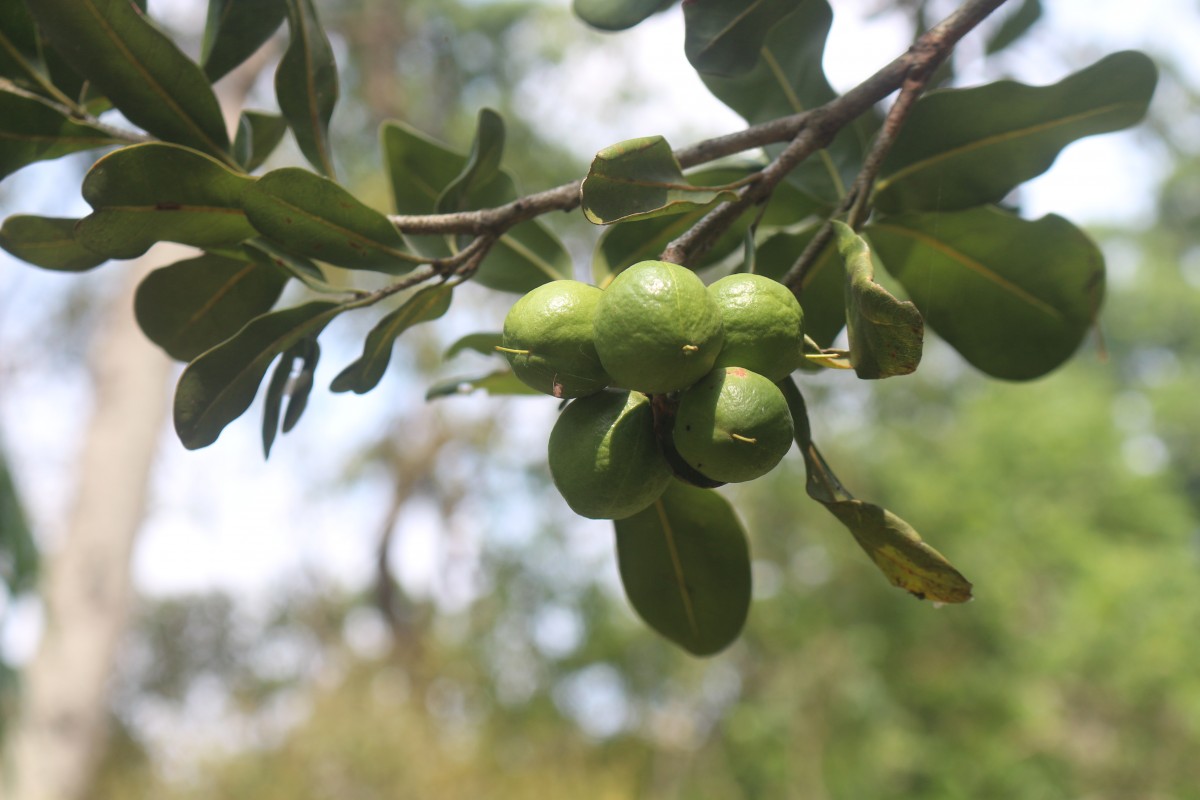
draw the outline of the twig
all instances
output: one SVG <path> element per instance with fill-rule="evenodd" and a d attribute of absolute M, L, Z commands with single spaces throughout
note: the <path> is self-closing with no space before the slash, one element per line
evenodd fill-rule
<path fill-rule="evenodd" d="M 828 145 L 842 128 L 899 88 L 907 88 L 895 105 L 904 109 L 888 117 L 893 133 L 881 133 L 847 202 L 856 201 L 869 187 L 909 108 L 932 73 L 960 39 L 1006 0 L 970 0 L 920 37 L 908 51 L 845 94 L 816 109 L 784 117 L 701 142 L 674 152 L 683 169 L 774 143 L 786 141 L 790 144 L 730 201 L 718 205 L 689 230 L 669 244 L 660 257 L 664 260 L 683 264 L 704 254 L 747 208 L 767 199 L 788 173 L 809 156 Z M 410 234 L 467 234 L 477 238 L 455 257 L 453 275 L 463 281 L 471 276 L 496 239 L 517 224 L 553 211 L 572 211 L 580 205 L 581 179 L 491 208 L 442 214 L 420 215 L 393 215 L 388 218 L 400 232 Z M 434 262 L 430 269 L 410 276 L 387 290 L 389 294 L 433 277 L 450 275 L 449 262 Z M 784 282 L 796 286 L 804 275 L 798 262 Z M 369 295 L 376 301 L 380 292 Z"/>
<path fill-rule="evenodd" d="M 762 179 L 742 190 L 737 198 L 718 206 L 692 228 L 667 246 L 660 257 L 664 260 L 686 263 L 704 253 L 747 207 L 769 195 L 788 172 L 814 152 L 827 146 L 839 131 L 878 102 L 914 78 L 922 85 L 962 37 L 1006 0 L 968 0 L 964 5 L 920 37 L 909 50 L 844 95 L 807 113 L 792 143 L 762 172 Z M 790 272 L 783 282 L 795 286 Z"/>
<path fill-rule="evenodd" d="M 784 284 L 797 289 L 801 288 L 804 280 L 834 235 L 831 220 L 846 215 L 849 226 L 855 230 L 860 229 L 869 213 L 869 200 L 872 194 L 874 182 L 911 109 L 921 94 L 933 70 L 927 70 L 920 79 L 909 75 L 902 86 L 896 102 L 892 107 L 853 185 L 842 201 L 809 242 L 782 280 Z"/>

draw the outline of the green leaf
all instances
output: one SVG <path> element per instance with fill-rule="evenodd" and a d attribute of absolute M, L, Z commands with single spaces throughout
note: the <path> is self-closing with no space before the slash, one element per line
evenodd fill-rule
<path fill-rule="evenodd" d="M 220 108 L 206 75 L 189 59 L 128 0 L 39 0 L 28 5 L 40 29 L 74 70 L 96 85 L 130 121 L 161 139 L 193 147 L 230 163 L 228 138 Z"/>
<path fill-rule="evenodd" d="M 745 533 L 730 504 L 716 492 L 672 481 L 663 495 L 648 508 L 628 518 L 615 521 L 618 563 L 624 589 L 634 609 L 651 628 L 695 655 L 712 655 L 727 647 L 740 634 L 748 614 L 751 595 L 751 581 L 749 551 Z"/>
<path fill-rule="evenodd" d="M 40 60 L 36 27 L 25 3 L 21 0 L 0 0 L 0 77 L 5 77 L 30 90 L 39 91 L 41 78 L 37 66 Z"/>
<path fill-rule="evenodd" d="M 804 311 L 804 332 L 822 347 L 829 347 L 845 325 L 844 276 L 835 248 L 830 245 L 825 247 L 803 281 L 797 296 Z M 772 235 L 757 247 L 756 261 L 758 273 L 781 282 L 821 226 L 817 225 L 795 233 L 783 232 Z"/>
<path fill-rule="evenodd" d="M 912 302 L 898 300 L 874 280 L 874 265 L 866 241 L 841 221 L 832 221 L 835 239 L 845 270 L 845 296 L 846 322 L 850 345 L 850 359 L 858 378 L 875 379 L 908 374 L 916 370 L 921 358 L 924 326 L 920 313 Z"/>
<path fill-rule="evenodd" d="M 386 121 L 381 128 L 381 144 L 390 182 L 396 213 L 407 215 L 427 214 L 434 211 L 438 198 L 462 171 L 467 160 L 466 156 L 451 149 L 400 121 Z"/>
<path fill-rule="evenodd" d="M 86 247 L 109 258 L 136 258 L 158 241 L 170 241 L 206 248 L 236 244 L 255 235 L 241 208 L 241 195 L 251 180 L 232 171 L 211 157 L 185 147 L 161 143 L 146 143 L 120 149 L 101 158 L 92 167 L 83 181 L 82 194 L 95 211 L 79 223 L 78 239 Z"/>
<path fill-rule="evenodd" d="M 1016 10 L 1005 17 L 1001 25 L 987 40 L 985 47 L 985 55 L 991 55 L 1006 48 L 1023 36 L 1041 18 L 1043 10 L 1041 0 L 1024 0 Z"/>
<path fill-rule="evenodd" d="M 583 212 L 588 221 L 601 225 L 687 212 L 723 199 L 732 199 L 735 195 L 729 187 L 712 188 L 692 185 L 685 176 L 668 143 L 660 135 L 624 141 L 605 148 L 596 154 L 581 188 Z"/>
<path fill-rule="evenodd" d="M 255 111 L 244 111 L 241 115 L 233 149 L 239 162 L 246 171 L 250 172 L 259 167 L 280 143 L 288 128 L 287 122 L 281 116 Z"/>
<path fill-rule="evenodd" d="M 261 47 L 281 25 L 287 13 L 287 0 L 209 0 L 208 15 L 202 46 L 201 64 L 210 81 L 215 82 L 242 63 Z"/>
<path fill-rule="evenodd" d="M 271 362 L 302 339 L 316 337 L 325 326 L 346 307 L 340 303 L 317 301 L 263 315 L 250 322 L 233 337 L 201 355 L 184 370 L 176 390 L 174 409 L 174 424 L 181 441 L 187 449 L 198 449 L 212 444 L 228 424 L 245 412 L 253 400 L 262 379 Z"/>
<path fill-rule="evenodd" d="M 470 158 L 456 152 L 401 123 L 385 123 L 381 134 L 396 210 L 401 214 L 424 214 L 439 211 L 473 210 L 501 205 L 516 199 L 519 195 L 515 182 L 508 172 L 498 167 L 503 143 L 503 126 L 500 118 L 487 108 L 480 112 L 479 126 Z M 540 220 L 530 220 L 512 227 L 495 243 L 473 278 L 475 282 L 488 288 L 522 294 L 548 281 L 569 277 L 572 271 L 570 255 L 557 237 Z M 453 253 L 448 237 L 404 235 L 404 240 L 426 257 L 444 257 Z"/>
<path fill-rule="evenodd" d="M 586 23 L 601 30 L 610 31 L 624 30 L 633 27 L 655 13 L 664 10 L 673 4 L 675 0 L 573 0 L 572 6 L 575 14 Z"/>
<path fill-rule="evenodd" d="M 502 118 L 494 111 L 488 108 L 482 108 L 478 115 L 476 132 L 470 153 L 460 172 L 442 192 L 435 204 L 435 210 L 440 213 L 468 210 L 472 208 L 471 198 L 483 187 L 489 184 L 499 173 L 505 138 L 505 130 Z"/>
<path fill-rule="evenodd" d="M 398 214 L 415 215 L 432 213 L 441 194 L 462 171 L 467 159 L 465 155 L 455 152 L 402 122 L 388 121 L 381 127 L 381 141 L 395 208 Z M 429 257 L 444 257 L 452 254 L 446 237 L 437 235 L 422 236 L 405 234 L 404 238 L 414 250 Z"/>
<path fill-rule="evenodd" d="M 1074 352 L 1097 316 L 1104 289 L 1104 261 L 1098 247 L 1081 231 L 1062 217 L 1052 215 L 1031 222 L 991 207 L 951 213 L 900 215 L 869 225 L 865 232 L 887 270 L 901 283 L 929 326 L 961 353 L 973 366 L 994 377 L 1016 380 L 1034 379 L 1056 368 Z"/>
<path fill-rule="evenodd" d="M 620 271 L 640 261 L 656 259 L 669 243 L 694 225 L 719 201 L 684 213 L 617 223 L 604 230 L 594 254 L 591 269 L 593 282 L 602 288 Z M 759 211 L 751 208 L 730 226 L 696 264 L 697 269 L 722 261 L 743 244 L 752 221 Z M 797 219 L 797 209 L 804 201 L 796 190 L 786 184 L 778 187 L 769 201 L 760 221 L 760 227 L 789 225 Z M 761 167 L 758 163 L 741 166 L 723 166 L 699 170 L 687 174 L 687 180 L 695 186 L 718 186 L 741 181 Z"/>
<path fill-rule="evenodd" d="M 495 243 L 473 278 L 476 283 L 494 290 L 523 294 L 547 282 L 568 278 L 571 274 L 571 257 L 559 238 L 546 226 L 538 220 L 529 220 L 512 227 Z"/>
<path fill-rule="evenodd" d="M 917 102 L 883 166 L 874 197 L 876 209 L 889 213 L 913 210 L 955 210 L 1000 201 L 1015 187 L 1049 169 L 1062 148 L 1079 138 L 1126 128 L 1142 120 L 1156 85 L 1157 71 L 1152 61 L 1140 52 L 1128 51 L 1113 54 L 1053 85 L 1039 88 L 1008 80 L 970 89 L 949 89 L 930 92 Z"/>
<path fill-rule="evenodd" d="M 102 129 L 73 121 L 48 102 L 35 97 L 0 89 L 0 179 L 34 162 L 53 159 L 75 152 L 125 143 Z"/>
<path fill-rule="evenodd" d="M 305 407 L 314 384 L 313 378 L 320 354 L 320 348 L 316 338 L 305 338 L 293 345 L 280 357 L 268 386 L 264 402 L 264 413 L 262 435 L 265 458 L 269 458 L 271 448 L 278 432 L 288 433 L 298 421 Z M 285 395 L 288 400 L 288 405 L 280 428 L 280 413 Z M 299 360 L 300 369 L 295 368 Z"/>
<path fill-rule="evenodd" d="M 787 399 L 795 426 L 795 437 L 806 464 L 808 494 L 839 519 L 892 585 L 905 590 L 917 597 L 943 603 L 961 603 L 971 599 L 972 584 L 937 551 L 926 543 L 912 527 L 891 512 L 876 505 L 855 499 L 832 471 L 812 440 L 805 402 L 793 380 L 789 378 L 779 383 Z"/>
<path fill-rule="evenodd" d="M 490 356 L 498 354 L 495 348 L 501 344 L 503 335 L 499 332 L 479 332 L 466 335 L 458 339 L 447 348 L 443 355 L 443 360 L 449 360 L 462 353 L 469 350 L 483 355 Z"/>
<path fill-rule="evenodd" d="M 823 68 L 824 51 L 832 20 L 832 12 L 826 0 L 807 0 L 785 17 L 771 31 L 755 56 L 757 60 L 747 72 L 731 77 L 701 72 L 700 77 L 714 95 L 753 125 L 809 110 L 835 98 L 836 94 L 826 78 Z M 864 153 L 877 123 L 876 115 L 872 112 L 861 117 L 838 134 L 830 145 L 801 164 L 788 177 L 788 183 L 804 191 L 812 204 L 828 209 L 836 205 L 861 167 Z M 799 212 L 793 222 L 804 215 Z"/>
<path fill-rule="evenodd" d="M 335 392 L 353 391 L 362 395 L 376 387 L 383 376 L 390 361 L 395 339 L 406 330 L 416 324 L 440 318 L 449 309 L 453 287 L 443 283 L 420 289 L 396 309 L 384 317 L 370 332 L 366 338 L 362 355 L 342 371 L 331 384 L 331 390 Z"/>
<path fill-rule="evenodd" d="M 426 391 L 426 400 L 461 395 L 467 395 L 477 390 L 482 390 L 492 395 L 532 395 L 545 396 L 520 380 L 508 369 L 500 369 L 476 378 L 454 378 L 439 382 Z"/>
<path fill-rule="evenodd" d="M 278 432 L 284 394 L 291 375 L 298 352 L 304 346 L 302 342 L 293 346 L 281 355 L 272 373 L 264 399 L 263 412 L 262 437 L 264 459 L 268 458 Z"/>
<path fill-rule="evenodd" d="M 299 280 L 316 293 L 340 293 L 344 291 L 330 284 L 319 266 L 308 259 L 288 253 L 268 240 L 261 238 L 257 238 L 242 244 L 242 252 L 259 263 L 271 265 L 288 276 Z"/>
<path fill-rule="evenodd" d="M 704 0 L 683 5 L 686 26 L 685 53 L 690 63 L 699 72 L 722 75 L 736 75 L 751 70 L 757 61 L 767 35 L 778 22 L 802 4 L 802 0 Z"/>
<path fill-rule="evenodd" d="M 286 275 L 272 266 L 210 254 L 206 254 L 156 269 L 144 278 L 137 289 L 134 305 L 135 315 L 144 334 L 173 358 L 187 362 L 232 336 L 251 320 L 269 311 L 279 297 L 287 281 Z"/>
<path fill-rule="evenodd" d="M 283 433 L 289 433 L 300 420 L 314 385 L 314 377 L 320 354 L 320 348 L 316 339 L 311 337 L 302 340 L 299 344 L 299 358 L 302 362 L 299 371 L 294 373 L 287 389 L 288 401 L 281 427 Z"/>
<path fill-rule="evenodd" d="M 276 94 L 282 114 L 286 118 L 301 151 L 313 166 L 327 176 L 333 177 L 335 173 L 331 157 L 328 136 L 329 123 L 338 97 L 338 78 L 332 48 L 320 24 L 311 0 L 286 0 L 290 35 L 289 44 L 278 66 L 275 77 Z"/>
<path fill-rule="evenodd" d="M 419 259 L 406 251 L 402 237 L 384 215 L 366 206 L 335 182 L 299 168 L 285 168 L 270 172 L 248 187 L 242 198 L 247 220 L 262 234 L 291 252 L 350 269 L 372 270 L 389 274 L 398 274 L 408 271 Z"/>
<path fill-rule="evenodd" d="M 76 231 L 78 220 L 70 218 L 53 218 L 30 215 L 14 215 L 7 218 L 0 229 L 0 247 L 14 256 L 42 268 L 70 272 L 79 272 L 91 269 L 105 262 L 107 258 L 83 247 L 77 240 Z"/>
<path fill-rule="evenodd" d="M 0 447 L 0 579 L 7 588 L 10 597 L 35 588 L 39 562 L 38 552 L 32 533 L 22 509 L 22 504 L 12 477 L 5 451 Z"/>

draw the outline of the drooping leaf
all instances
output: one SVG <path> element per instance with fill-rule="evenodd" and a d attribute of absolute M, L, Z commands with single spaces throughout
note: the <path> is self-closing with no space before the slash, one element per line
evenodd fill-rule
<path fill-rule="evenodd" d="M 10 470 L 5 450 L 0 446 L 0 583 L 6 586 L 10 597 L 29 590 L 35 587 L 39 564 L 38 551 Z"/>
<path fill-rule="evenodd" d="M 314 374 L 320 355 L 320 345 L 313 336 L 301 340 L 284 352 L 275 366 L 265 397 L 262 434 L 264 458 L 268 458 L 278 432 L 287 433 L 295 426 L 303 412 L 314 384 Z M 283 401 L 286 396 L 288 403 L 281 427 L 280 420 Z"/>
<path fill-rule="evenodd" d="M 954 210 L 1001 201 L 1014 187 L 1048 170 L 1063 147 L 1082 137 L 1123 129 L 1142 120 L 1155 87 L 1158 73 L 1152 61 L 1142 53 L 1127 50 L 1105 58 L 1051 86 L 1037 87 L 1006 80 L 975 88 L 936 90 L 918 100 L 889 154 L 876 184 L 875 207 L 882 211 Z"/>
<path fill-rule="evenodd" d="M 1098 313 L 1104 287 L 1103 254 L 1085 234 L 1062 217 L 1052 215 L 1030 222 L 998 209 L 986 207 L 945 214 L 908 214 L 885 218 L 864 231 L 887 270 L 901 283 L 929 326 L 977 368 L 995 377 L 1021 381 L 1038 377 L 1056 368 L 1075 351 Z"/>
<path fill-rule="evenodd" d="M 324 327 L 345 308 L 335 302 L 317 301 L 263 315 L 250 322 L 233 337 L 201 355 L 184 370 L 176 390 L 174 409 L 175 428 L 182 443 L 190 450 L 211 445 L 227 425 L 242 414 L 251 404 L 266 371 L 276 357 L 303 339 L 317 336 Z"/>
<path fill-rule="evenodd" d="M 774 27 L 755 56 L 757 60 L 748 71 L 733 77 L 700 72 L 701 79 L 714 95 L 753 125 L 814 108 L 835 98 L 836 94 L 826 78 L 823 67 L 824 51 L 832 21 L 832 11 L 826 0 L 805 0 Z M 788 183 L 804 191 L 811 202 L 830 210 L 838 202 L 859 170 L 871 135 L 878 123 L 874 112 L 869 112 L 841 131 L 829 146 L 801 164 L 788 175 Z M 774 152 L 779 146 L 774 146 L 767 151 Z"/>
<path fill-rule="evenodd" d="M 601 30 L 611 31 L 624 30 L 634 26 L 653 14 L 663 10 L 673 4 L 676 0 L 573 0 L 572 8 L 575 14 L 586 23 Z"/>
<path fill-rule="evenodd" d="M 704 0 L 683 5 L 686 26 L 685 53 L 690 63 L 699 72 L 729 76 L 743 73 L 753 68 L 768 34 L 777 23 L 802 4 L 804 0 Z"/>
<path fill-rule="evenodd" d="M 137 289 L 134 305 L 135 315 L 144 334 L 173 358 L 186 363 L 233 335 L 251 320 L 269 311 L 281 294 L 288 277 L 283 272 L 271 266 L 241 259 L 206 254 L 156 269 L 144 278 Z"/>
<path fill-rule="evenodd" d="M 797 296 L 804 311 L 804 331 L 821 347 L 829 347 L 845 325 L 844 278 L 835 247 L 826 246 L 805 277 Z M 756 255 L 757 271 L 764 276 L 781 281 L 794 264 L 818 230 L 819 224 L 795 233 L 783 232 L 773 234 L 758 246 Z"/>
<path fill-rule="evenodd" d="M 264 399 L 262 431 L 262 439 L 264 458 L 268 458 L 274 442 L 279 432 L 279 423 L 285 391 L 292 374 L 295 361 L 304 342 L 302 342 L 291 347 L 280 356 L 272 373 Z"/>
<path fill-rule="evenodd" d="M 985 54 L 991 55 L 1006 48 L 1019 39 L 1041 18 L 1043 10 L 1041 0 L 1024 0 L 1014 11 L 1004 18 L 1003 22 L 987 40 L 985 47 Z"/>
<path fill-rule="evenodd" d="M 749 549 L 745 533 L 730 504 L 716 492 L 672 481 L 664 494 L 647 509 L 615 522 L 618 564 L 625 592 L 637 614 L 654 630 L 694 655 L 713 655 L 728 646 L 739 636 L 748 614 L 751 592 Z"/>
<path fill-rule="evenodd" d="M 944 603 L 961 603 L 971 599 L 972 584 L 937 551 L 926 543 L 910 525 L 886 509 L 854 498 L 832 471 L 812 440 L 805 401 L 790 377 L 779 384 L 787 399 L 795 427 L 795 438 L 805 460 L 807 475 L 806 492 L 843 523 L 891 584 L 923 599 Z"/>
<path fill-rule="evenodd" d="M 486 356 L 496 355 L 495 348 L 501 344 L 502 336 L 501 332 L 479 332 L 466 335 L 458 339 L 449 346 L 443 354 L 443 360 L 449 360 L 466 351 L 472 351 Z"/>
<path fill-rule="evenodd" d="M 75 152 L 126 143 L 103 129 L 71 120 L 56 107 L 36 97 L 17 93 L 0 88 L 0 179 L 34 162 L 53 159 Z"/>
<path fill-rule="evenodd" d="M 260 166 L 275 149 L 281 141 L 288 128 L 287 122 L 279 115 L 253 111 L 244 111 L 240 118 L 233 150 L 238 161 L 247 172 L 251 172 Z"/>
<path fill-rule="evenodd" d="M 105 262 L 108 258 L 95 253 L 82 246 L 76 238 L 76 227 L 79 221 L 71 218 L 53 218 L 30 215 L 14 215 L 7 218 L 0 229 L 0 247 L 14 256 L 42 268 L 61 271 L 78 272 L 89 270 Z"/>
<path fill-rule="evenodd" d="M 583 214 L 592 223 L 602 225 L 692 211 L 721 199 L 732 199 L 735 193 L 728 187 L 695 186 L 687 180 L 667 141 L 662 136 L 651 136 L 621 142 L 605 148 L 596 154 L 581 189 Z"/>
<path fill-rule="evenodd" d="M 421 260 L 406 251 L 404 240 L 384 215 L 365 205 L 335 182 L 299 168 L 283 168 L 268 173 L 248 187 L 242 197 L 246 217 L 257 231 L 291 252 L 343 267 L 395 274 L 406 272 Z"/>
<path fill-rule="evenodd" d="M 80 222 L 77 233 L 80 242 L 89 249 L 112 258 L 135 258 L 159 241 L 170 241 L 201 247 L 220 247 L 238 243 L 256 234 L 247 221 L 241 207 L 242 192 L 251 181 L 212 158 L 189 148 L 165 143 L 146 143 L 123 148 L 106 155 L 94 164 L 83 181 L 82 194 L 95 211 Z"/>
<path fill-rule="evenodd" d="M 846 323 L 850 344 L 850 359 L 858 378 L 877 379 L 913 373 L 919 364 L 922 352 L 924 326 L 920 313 L 912 302 L 898 300 L 874 280 L 874 265 L 866 241 L 841 221 L 833 221 L 835 240 L 845 271 L 845 295 Z"/>
<path fill-rule="evenodd" d="M 490 108 L 482 108 L 478 115 L 476 132 L 470 153 L 460 172 L 441 193 L 435 204 L 435 210 L 441 213 L 469 210 L 473 204 L 469 200 L 499 174 L 505 138 L 505 128 L 501 116 Z"/>
<path fill-rule="evenodd" d="M 315 337 L 302 339 L 299 345 L 299 353 L 296 358 L 301 362 L 300 369 L 294 373 L 288 387 L 288 402 L 281 426 L 281 431 L 286 434 L 293 429 L 300 419 L 307 405 L 308 399 L 314 386 L 315 371 L 320 357 L 320 347 Z"/>
<path fill-rule="evenodd" d="M 482 390 L 492 395 L 502 396 L 511 395 L 543 395 L 520 380 L 508 369 L 500 369 L 485 375 L 473 378 L 466 377 L 449 379 L 439 382 L 426 391 L 426 400 L 469 394 L 477 390 Z"/>
<path fill-rule="evenodd" d="M 332 48 L 321 26 L 311 0 L 286 0 L 290 40 L 275 74 L 275 87 L 280 109 L 291 129 L 301 151 L 314 167 L 328 177 L 335 175 L 328 138 L 328 128 L 338 96 L 338 76 Z"/>
<path fill-rule="evenodd" d="M 287 0 L 209 0 L 208 15 L 202 46 L 201 63 L 209 80 L 215 82 L 243 62 L 263 45 L 281 25 L 287 13 Z"/>
<path fill-rule="evenodd" d="M 395 339 L 406 330 L 416 324 L 439 318 L 449 309 L 453 287 L 443 283 L 418 290 L 401 305 L 382 319 L 370 332 L 366 338 L 362 355 L 337 375 L 331 385 L 331 390 L 335 392 L 353 391 L 362 395 L 376 387 L 383 376 L 390 361 Z"/>
<path fill-rule="evenodd" d="M 39 0 L 28 5 L 39 27 L 57 51 L 75 71 L 97 86 L 130 121 L 161 139 L 195 148 L 230 163 L 229 142 L 219 105 L 204 72 L 186 56 L 128 0 Z"/>

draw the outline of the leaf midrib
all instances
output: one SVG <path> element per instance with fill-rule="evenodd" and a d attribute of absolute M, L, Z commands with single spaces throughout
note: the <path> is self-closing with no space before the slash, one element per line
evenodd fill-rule
<path fill-rule="evenodd" d="M 873 223 L 870 228 L 886 230 L 898 236 L 911 238 L 949 258 L 953 262 L 977 274 L 1001 289 L 1054 319 L 1063 321 L 1064 315 L 1058 309 L 1016 284 L 1001 276 L 982 263 L 946 243 L 923 232 L 897 225 L 884 223 Z"/>
<path fill-rule="evenodd" d="M 939 163 L 991 146 L 1008 142 L 1106 114 L 1129 104 L 1128 102 L 1118 102 L 1041 123 L 990 135 L 919 160 L 879 180 L 876 185 L 876 192 L 883 192 L 891 185 L 918 171 L 931 168 Z"/>
<path fill-rule="evenodd" d="M 82 0 L 86 8 L 92 15 L 103 33 L 110 41 L 125 57 L 127 63 L 136 71 L 146 84 L 182 122 L 210 148 L 212 152 L 218 154 L 228 163 L 233 163 L 224 148 L 214 141 L 194 119 L 179 106 L 171 95 L 152 75 L 127 47 L 100 10 L 96 6 L 94 0 Z"/>
<path fill-rule="evenodd" d="M 689 626 L 694 637 L 698 642 L 700 635 L 699 628 L 690 594 L 688 592 L 684 572 L 675 541 L 674 531 L 666 512 L 661 496 L 655 502 L 655 507 L 663 532 L 681 600 Z"/>

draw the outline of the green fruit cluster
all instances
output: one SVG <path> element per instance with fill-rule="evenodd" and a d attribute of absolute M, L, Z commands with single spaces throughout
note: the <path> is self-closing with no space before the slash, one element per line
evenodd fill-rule
<path fill-rule="evenodd" d="M 774 468 L 792 446 L 793 424 L 784 396 L 776 384 L 803 363 L 803 313 L 792 292 L 777 282 L 758 275 L 734 274 L 707 286 L 691 271 L 668 262 L 642 261 L 619 274 L 605 290 L 576 281 L 562 280 L 544 284 L 518 300 L 505 318 L 501 346 L 516 376 L 530 387 L 563 400 L 572 399 L 558 419 L 549 439 L 549 468 L 555 484 L 573 511 L 587 517 L 621 519 L 646 508 L 661 495 L 673 476 L 704 485 L 753 480 Z"/>

